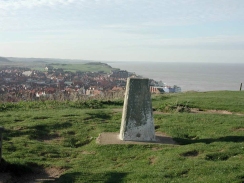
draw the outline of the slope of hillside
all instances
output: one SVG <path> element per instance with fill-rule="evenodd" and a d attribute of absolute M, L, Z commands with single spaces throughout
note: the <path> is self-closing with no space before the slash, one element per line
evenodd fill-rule
<path fill-rule="evenodd" d="M 37 180 L 60 183 L 69 182 L 79 183 L 84 182 L 202 182 L 244 182 L 244 130 L 243 117 L 244 113 L 243 102 L 243 92 L 231 92 L 221 91 L 219 92 L 195 93 L 186 93 L 170 95 L 162 95 L 153 97 L 153 107 L 157 110 L 154 114 L 155 129 L 172 137 L 179 145 L 160 145 L 156 144 L 132 145 L 101 145 L 96 143 L 96 139 L 101 132 L 119 132 L 121 119 L 122 100 L 118 101 L 109 101 L 67 102 L 50 101 L 11 103 L 0 104 L 0 125 L 5 127 L 3 146 L 3 161 L 0 167 L 0 180 L 3 175 L 10 182 L 17 182 L 21 180 L 25 182 L 33 182 Z M 179 104 L 185 104 L 186 100 L 195 108 L 199 108 L 206 113 L 194 113 L 189 110 L 178 110 Z M 217 113 L 207 113 L 211 107 L 232 112 L 227 114 Z M 162 110 L 167 104 L 177 104 L 177 107 L 167 111 Z"/>
<path fill-rule="evenodd" d="M 0 62 L 12 62 L 6 58 L 2 57 L 0 57 Z"/>

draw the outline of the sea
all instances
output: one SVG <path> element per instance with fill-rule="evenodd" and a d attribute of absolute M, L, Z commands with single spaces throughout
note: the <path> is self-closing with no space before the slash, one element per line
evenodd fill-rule
<path fill-rule="evenodd" d="M 161 81 L 165 83 L 169 86 L 176 85 L 180 87 L 182 91 L 197 91 L 201 92 L 210 91 L 226 90 L 233 91 L 239 91 L 241 83 L 243 83 L 243 91 L 244 89 L 244 63 L 182 63 L 148 62 L 106 62 L 114 68 L 118 68 L 122 70 L 126 70 L 130 72 L 134 72 L 138 75 L 155 80 L 156 81 Z"/>

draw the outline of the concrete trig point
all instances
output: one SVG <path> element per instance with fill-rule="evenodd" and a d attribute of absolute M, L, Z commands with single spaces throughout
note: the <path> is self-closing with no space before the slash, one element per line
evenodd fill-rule
<path fill-rule="evenodd" d="M 2 154 L 2 143 L 3 137 L 2 139 L 2 134 L 4 130 L 4 128 L 2 127 L 0 127 L 0 162 L 1 164 Z"/>
<path fill-rule="evenodd" d="M 155 129 L 153 119 L 153 115 L 151 97 L 149 85 L 149 79 L 129 78 L 128 77 L 124 101 L 123 113 L 122 118 L 121 124 L 120 133 L 114 132 L 109 132 L 101 133 L 96 140 L 97 143 L 102 144 L 176 144 L 172 138 L 163 133 L 158 132 L 156 136 Z"/>
<path fill-rule="evenodd" d="M 119 138 L 125 141 L 156 141 L 155 134 L 155 129 L 153 120 L 152 107 L 151 96 L 150 92 L 149 79 L 132 78 L 128 78 L 127 83 L 124 101 L 123 113 L 122 118 L 120 131 Z"/>

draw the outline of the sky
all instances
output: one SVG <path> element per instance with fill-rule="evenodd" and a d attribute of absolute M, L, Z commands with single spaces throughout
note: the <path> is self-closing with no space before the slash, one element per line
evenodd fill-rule
<path fill-rule="evenodd" d="M 213 62 L 244 63 L 244 0 L 0 0 L 0 56 L 11 57 L 81 59 L 87 60 L 108 61 L 143 61 L 166 62 Z"/>

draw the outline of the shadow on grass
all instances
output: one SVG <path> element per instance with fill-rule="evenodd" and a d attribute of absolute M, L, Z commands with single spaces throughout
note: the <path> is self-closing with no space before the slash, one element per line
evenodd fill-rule
<path fill-rule="evenodd" d="M 75 182 L 99 182 L 110 183 L 114 183 L 114 182 L 118 183 L 122 182 L 124 178 L 127 174 L 128 173 L 117 172 L 99 173 L 87 173 L 76 172 L 72 173 L 67 173 L 62 175 L 56 182 L 57 183 Z M 46 183 L 48 183 L 47 181 Z"/>
<path fill-rule="evenodd" d="M 90 113 L 86 113 L 91 116 L 87 118 L 84 120 L 95 119 L 110 120 L 111 119 L 111 115 L 106 113 L 102 111 L 97 111 L 99 112 Z"/>
<path fill-rule="evenodd" d="M 31 173 L 32 173 L 32 169 L 30 165 L 17 164 L 11 163 L 8 162 L 3 159 L 1 160 L 0 169 L 0 173 L 10 173 L 15 176 L 20 176 L 24 174 Z"/>
<path fill-rule="evenodd" d="M 10 137 L 17 137 L 25 135 L 28 135 L 30 139 L 36 139 L 40 140 L 45 139 L 49 137 L 51 131 L 53 130 L 57 130 L 67 128 L 72 126 L 72 123 L 68 122 L 63 122 L 65 123 L 57 123 L 50 125 L 45 124 L 41 125 L 37 125 L 26 128 L 15 130 L 5 130 L 4 140 L 9 140 Z"/>
<path fill-rule="evenodd" d="M 123 102 L 125 101 L 121 100 L 115 101 L 108 100 L 106 101 L 102 101 L 102 104 L 108 105 L 111 106 L 111 105 L 116 106 L 123 106 Z"/>
<path fill-rule="evenodd" d="M 173 138 L 173 140 L 182 145 L 184 145 L 196 143 L 202 143 L 209 144 L 215 142 L 244 142 L 244 136 L 226 136 L 224 137 L 217 138 L 215 139 L 211 138 L 207 139 L 195 139 L 179 138 Z"/>
<path fill-rule="evenodd" d="M 38 182 L 36 180 L 36 179 L 51 180 L 55 180 L 55 178 L 47 172 L 46 172 L 45 168 L 35 163 L 31 162 L 26 162 L 23 164 L 17 163 L 12 163 L 8 162 L 3 159 L 2 158 L 0 165 L 0 173 L 9 174 L 9 176 L 5 177 L 0 177 L 0 182 L 15 183 Z"/>

